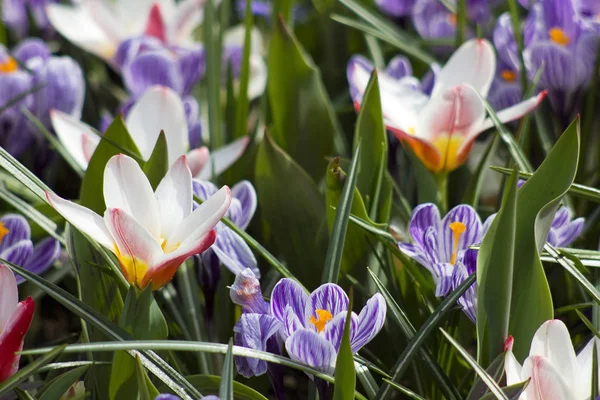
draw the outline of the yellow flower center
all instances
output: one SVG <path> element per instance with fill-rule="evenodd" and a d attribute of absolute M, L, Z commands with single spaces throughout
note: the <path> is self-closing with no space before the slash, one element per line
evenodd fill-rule
<path fill-rule="evenodd" d="M 18 66 L 17 62 L 13 58 L 9 56 L 5 61 L 0 61 L 0 73 L 2 74 L 6 74 L 14 72 L 18 70 Z"/>
<path fill-rule="evenodd" d="M 453 250 L 451 258 L 450 263 L 454 265 L 456 261 L 459 241 L 462 235 L 466 230 L 466 226 L 463 222 L 455 221 L 449 225 L 449 226 L 453 233 Z"/>
<path fill-rule="evenodd" d="M 314 317 L 316 316 L 311 316 L 309 320 L 310 323 L 314 325 L 319 333 L 325 330 L 325 326 L 333 317 L 332 315 L 329 311 L 321 309 L 316 309 L 315 312 L 317 314 L 317 318 Z"/>
<path fill-rule="evenodd" d="M 556 27 L 552 28 L 548 31 L 551 40 L 556 43 L 563 46 L 567 46 L 570 42 L 571 40 L 561 28 Z"/>
<path fill-rule="evenodd" d="M 168 253 L 172 252 L 176 250 L 177 250 L 180 245 L 180 242 L 177 243 L 168 247 L 166 246 L 167 242 L 167 240 L 163 237 L 161 237 L 159 242 L 162 249 L 165 254 Z"/>
<path fill-rule="evenodd" d="M 148 270 L 148 266 L 145 261 L 138 258 L 125 255 L 121 254 L 117 247 L 115 245 L 115 253 L 119 261 L 123 275 L 129 283 L 134 285 L 140 289 L 144 289 L 143 281 Z"/>
<path fill-rule="evenodd" d="M 447 134 L 440 134 L 437 138 L 433 140 L 433 144 L 440 154 L 441 161 L 440 159 L 441 170 L 446 171 L 451 171 L 460 166 L 461 162 L 458 158 L 458 151 L 464 140 L 464 136 L 456 134 L 451 135 Z"/>
<path fill-rule="evenodd" d="M 507 82 L 513 82 L 516 80 L 517 76 L 517 75 L 514 71 L 510 70 L 503 70 L 501 73 L 501 78 Z"/>
<path fill-rule="evenodd" d="M 0 222 L 0 242 L 1 244 L 5 236 L 9 233 L 9 229 L 6 228 L 4 224 L 5 223 Z"/>

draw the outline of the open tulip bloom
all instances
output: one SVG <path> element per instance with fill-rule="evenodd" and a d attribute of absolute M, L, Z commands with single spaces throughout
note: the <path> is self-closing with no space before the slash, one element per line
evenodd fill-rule
<path fill-rule="evenodd" d="M 192 212 L 192 177 L 184 155 L 175 161 L 154 192 L 137 162 L 126 155 L 115 155 L 109 161 L 105 169 L 103 191 L 107 208 L 103 217 L 90 210 L 75 203 L 65 200 L 50 192 L 46 193 L 49 203 L 75 227 L 116 254 L 124 277 L 130 283 L 141 289 L 151 283 L 154 291 L 170 281 L 179 266 L 189 257 L 203 252 L 214 243 L 216 236 L 214 227 L 225 214 L 231 202 L 231 192 L 226 185 Z"/>
<path fill-rule="evenodd" d="M 505 369 L 507 384 L 512 385 L 531 379 L 519 400 L 585 400 L 590 399 L 592 378 L 593 352 L 594 345 L 600 350 L 598 338 L 591 339 L 580 353 L 576 356 L 567 328 L 561 320 L 551 320 L 544 323 L 536 332 L 532 340 L 529 355 L 522 365 L 518 362 L 512 352 L 513 338 L 509 338 L 506 344 Z"/>
<path fill-rule="evenodd" d="M 452 171 L 464 163 L 475 139 L 479 134 L 493 126 L 492 120 L 486 117 L 485 105 L 482 99 L 487 97 L 496 72 L 496 58 L 493 47 L 486 39 L 474 39 L 466 42 L 453 54 L 447 63 L 438 73 L 430 97 L 419 89 L 400 84 L 384 72 L 378 72 L 383 115 L 386 128 L 393 132 L 400 140 L 411 148 L 428 169 L 436 173 Z M 356 108 L 360 109 L 362 101 L 373 67 L 360 59 L 354 58 L 349 63 L 347 72 L 351 92 Z M 545 91 L 536 96 L 496 113 L 502 123 L 516 120 L 536 108 L 545 96 Z"/>
<path fill-rule="evenodd" d="M 0 264 L 0 384 L 15 374 L 19 366 L 20 355 L 16 354 L 22 350 L 24 338 L 28 331 L 34 314 L 35 303 L 31 297 L 21 302 L 18 301 L 18 292 L 17 285 L 14 274 L 9 268 L 4 265 Z"/>
<path fill-rule="evenodd" d="M 171 89 L 161 86 L 154 86 L 147 91 L 133 106 L 126 117 L 125 124 L 143 159 L 149 160 L 161 130 L 165 132 L 167 143 L 169 164 L 175 162 L 178 158 L 187 153 L 187 161 L 193 177 L 204 180 L 212 178 L 213 174 L 218 175 L 230 166 L 242 155 L 249 141 L 248 137 L 241 138 L 209 154 L 207 147 L 202 147 L 190 150 L 190 141 L 186 115 L 185 106 L 180 97 Z M 93 154 L 101 139 L 95 134 L 90 126 L 60 111 L 55 110 L 51 112 L 52 125 L 59 139 L 82 169 L 86 169 Z"/>

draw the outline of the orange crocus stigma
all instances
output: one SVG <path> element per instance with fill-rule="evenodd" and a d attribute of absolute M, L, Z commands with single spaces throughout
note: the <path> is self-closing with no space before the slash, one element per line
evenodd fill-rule
<path fill-rule="evenodd" d="M 449 226 L 453 233 L 453 250 L 451 258 L 450 263 L 454 265 L 456 261 L 458 248 L 458 244 L 461 236 L 466 230 L 466 225 L 463 223 L 458 221 L 454 221 Z"/>
<path fill-rule="evenodd" d="M 502 79 L 507 82 L 513 82 L 516 80 L 517 76 L 517 75 L 514 71 L 510 70 L 506 69 L 508 70 L 502 70 L 500 76 L 501 74 Z"/>
<path fill-rule="evenodd" d="M 5 236 L 9 233 L 9 228 L 8 230 L 2 222 L 0 222 L 0 242 L 1 244 Z"/>
<path fill-rule="evenodd" d="M 451 25 L 456 26 L 457 24 L 457 15 L 455 14 L 449 14 L 448 17 L 448 21 Z"/>
<path fill-rule="evenodd" d="M 567 34 L 560 28 L 556 27 L 549 29 L 548 33 L 551 40 L 556 43 L 563 46 L 567 46 L 570 42 L 571 40 Z"/>
<path fill-rule="evenodd" d="M 18 69 L 18 65 L 14 58 L 10 57 L 7 57 L 7 59 L 3 61 L 0 61 L 0 73 L 5 74 L 11 73 L 17 71 Z"/>
<path fill-rule="evenodd" d="M 333 317 L 332 314 L 328 311 L 323 309 L 316 309 L 315 312 L 317 314 L 317 318 L 314 317 L 316 316 L 311 316 L 309 320 L 309 322 L 315 326 L 317 330 L 318 334 L 319 333 L 325 330 L 325 326 Z"/>

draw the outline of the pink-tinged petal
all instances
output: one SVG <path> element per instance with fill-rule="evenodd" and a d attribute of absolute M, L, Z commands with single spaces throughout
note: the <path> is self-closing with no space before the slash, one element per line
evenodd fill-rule
<path fill-rule="evenodd" d="M 306 329 L 300 329 L 295 332 L 286 340 L 285 345 L 287 351 L 291 359 L 298 361 L 324 372 L 332 374 L 335 368 L 335 363 L 337 355 L 335 349 L 332 344 L 323 337 L 314 331 Z"/>
<path fill-rule="evenodd" d="M 438 96 L 431 99 L 419 115 L 419 122 L 416 129 L 415 135 L 432 143 L 441 155 L 441 170 L 450 171 L 455 169 L 465 161 L 467 153 L 460 154 L 458 151 L 461 147 L 469 134 L 474 131 L 474 127 L 480 126 L 483 122 L 486 114 L 484 103 L 475 89 L 467 85 L 459 85 L 451 88 L 443 92 Z"/>
<path fill-rule="evenodd" d="M 593 361 L 593 346 L 596 346 L 597 351 L 600 351 L 600 339 L 593 337 L 586 345 L 577 356 L 577 362 L 579 369 L 583 373 L 578 373 L 577 382 L 574 388 L 578 393 L 578 398 L 586 398 L 589 396 L 593 371 L 592 369 Z M 600 366 L 599 371 L 600 373 Z"/>
<path fill-rule="evenodd" d="M 525 360 L 522 371 L 522 376 L 523 380 L 531 379 L 524 393 L 521 398 L 525 397 L 528 400 L 570 400 L 576 398 L 572 390 L 563 378 L 558 370 L 544 356 L 530 356 Z"/>
<path fill-rule="evenodd" d="M 104 197 L 107 208 L 112 208 L 119 209 L 128 214 L 151 233 L 157 240 L 160 236 L 160 217 L 158 205 L 155 195 L 147 178 L 141 169 L 138 163 L 130 157 L 122 154 L 111 157 L 105 168 L 103 188 Z"/>
<path fill-rule="evenodd" d="M 189 257 L 193 255 L 199 254 L 205 251 L 215 242 L 216 236 L 216 232 L 212 230 L 205 235 L 191 242 L 181 246 L 172 252 L 162 255 L 148 272 L 143 282 L 143 286 L 148 285 L 152 280 L 152 289 L 157 290 L 170 282 L 178 267 Z"/>
<path fill-rule="evenodd" d="M 160 6 L 156 3 L 152 5 L 146 26 L 145 30 L 144 35 L 154 37 L 160 40 L 164 43 L 168 42 L 167 41 L 167 34 L 166 29 L 165 22 L 162 15 Z"/>
<path fill-rule="evenodd" d="M 0 382 L 4 381 L 16 373 L 19 366 L 20 355 L 15 354 L 22 349 L 24 338 L 28 331 L 32 321 L 35 307 L 33 299 L 29 296 L 25 301 L 18 303 L 0 336 Z"/>
<path fill-rule="evenodd" d="M 191 172 L 192 176 L 196 176 L 205 166 L 208 162 L 210 157 L 209 149 L 204 146 L 199 148 L 191 150 L 187 155 L 187 162 Z"/>
<path fill-rule="evenodd" d="M 7 266 L 0 264 L 0 332 L 2 332 L 7 323 L 14 311 L 14 310 L 18 303 L 18 290 L 15 275 Z"/>
<path fill-rule="evenodd" d="M 89 209 L 72 202 L 63 199 L 51 192 L 46 192 L 47 199 L 50 205 L 70 223 L 77 229 L 91 238 L 100 244 L 114 251 L 114 241 L 110 233 L 107 228 L 103 218 Z"/>
<path fill-rule="evenodd" d="M 161 237 L 165 238 L 170 236 L 174 231 L 192 211 L 192 177 L 185 156 L 181 156 L 169 169 L 166 174 L 157 187 L 155 194 L 158 203 L 161 225 Z"/>
<path fill-rule="evenodd" d="M 153 235 L 122 209 L 110 208 L 106 210 L 105 216 L 106 224 L 113 237 L 115 238 L 117 255 L 120 263 L 122 272 L 126 280 L 142 290 L 148 283 L 144 284 L 147 272 L 162 255 L 162 248 Z"/>
<path fill-rule="evenodd" d="M 196 242 L 210 232 L 226 213 L 231 202 L 232 197 L 229 187 L 225 186 L 195 209 L 183 222 L 179 227 L 167 240 L 165 247 L 168 248 L 178 245 L 182 247 L 186 247 Z"/>
<path fill-rule="evenodd" d="M 119 11 L 115 9 L 111 3 L 104 0 L 86 0 L 82 5 L 87 8 L 98 25 L 113 43 L 119 43 L 128 37 L 127 25 L 123 23 L 121 14 L 119 16 Z"/>
<path fill-rule="evenodd" d="M 53 27 L 63 36 L 69 41 L 85 50 L 102 58 L 107 61 L 112 59 L 117 50 L 119 43 L 112 40 L 103 29 L 96 21 L 88 9 L 85 5 L 70 6 L 59 4 L 49 4 L 46 8 L 46 12 L 49 20 Z"/>
<path fill-rule="evenodd" d="M 464 43 L 450 58 L 446 64 L 437 75 L 435 85 L 432 92 L 432 97 L 438 96 L 455 86 L 466 84 L 471 86 L 485 98 L 489 91 L 496 69 L 496 59 L 493 47 L 486 39 L 473 39 Z"/>
<path fill-rule="evenodd" d="M 147 160 L 151 155 L 161 130 L 165 132 L 168 147 L 169 161 L 171 163 L 185 153 L 189 147 L 187 122 L 183 103 L 179 96 L 172 89 L 162 86 L 156 86 L 147 90 L 145 94 L 134 105 L 126 119 L 126 125 L 143 158 Z"/>
<path fill-rule="evenodd" d="M 410 147 L 415 154 L 428 169 L 435 172 L 440 171 L 443 167 L 442 158 L 440 153 L 432 143 L 425 139 L 420 138 L 413 135 L 397 129 L 390 126 L 386 126 L 403 144 Z"/>
<path fill-rule="evenodd" d="M 531 112 L 537 108 L 539 104 L 543 101 L 547 94 L 548 93 L 544 90 L 537 95 L 527 100 L 514 105 L 514 106 L 508 108 L 497 112 L 496 114 L 501 123 L 507 123 L 518 119 Z M 475 136 L 484 131 L 494 126 L 494 124 L 490 118 L 486 118 L 481 126 L 477 127 L 477 132 L 472 132 Z"/>
<path fill-rule="evenodd" d="M 88 125 L 80 121 L 76 118 L 63 112 L 56 110 L 51 110 L 50 115 L 52 126 L 56 134 L 63 145 L 83 170 L 86 170 L 92 155 L 100 141 L 100 138 L 92 132 L 92 128 Z"/>
<path fill-rule="evenodd" d="M 297 317 L 299 321 L 303 324 L 305 310 L 308 299 L 308 295 L 302 287 L 295 280 L 287 278 L 282 278 L 275 286 L 272 291 L 270 304 L 271 310 L 271 314 L 280 321 L 284 323 L 285 317 L 285 309 L 289 306 Z"/>
<path fill-rule="evenodd" d="M 247 147 L 250 139 L 247 135 L 218 149 L 214 150 L 210 153 L 210 157 L 198 175 L 194 175 L 194 178 L 202 180 L 209 180 L 213 178 L 213 175 L 218 176 L 239 159 L 243 154 Z M 214 175 L 213 172 L 213 164 L 214 166 Z"/>
<path fill-rule="evenodd" d="M 506 350 L 505 357 L 505 362 L 504 367 L 507 381 L 507 385 L 513 385 L 519 383 L 523 381 L 522 377 L 522 366 L 517 360 L 512 351 L 512 344 L 510 349 Z"/>
<path fill-rule="evenodd" d="M 564 380 L 570 387 L 574 387 L 577 377 L 577 361 L 574 349 L 569 334 L 568 329 L 562 321 L 556 319 L 545 322 L 536 332 L 531 343 L 530 356 L 542 356 L 554 367 Z"/>

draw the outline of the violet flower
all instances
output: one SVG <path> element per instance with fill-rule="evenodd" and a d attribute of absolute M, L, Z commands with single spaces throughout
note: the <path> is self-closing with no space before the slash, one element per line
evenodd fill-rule
<path fill-rule="evenodd" d="M 0 94 L 0 108 L 29 91 L 33 92 L 0 113 L 0 145 L 16 157 L 32 144 L 37 135 L 37 129 L 29 121 L 22 112 L 23 107 L 35 115 L 47 128 L 51 127 L 49 110 L 53 108 L 72 116 L 79 117 L 82 109 L 85 91 L 85 85 L 81 68 L 69 57 L 56 57 L 51 55 L 49 50 L 43 41 L 39 39 L 28 39 L 21 42 L 14 50 L 11 57 L 4 47 L 0 45 L 0 85 L 3 89 Z M 28 70 L 21 69 L 18 65 L 24 65 Z"/>
<path fill-rule="evenodd" d="M 451 292 L 458 288 L 470 275 L 476 273 L 477 260 L 478 250 L 467 249 L 464 255 L 461 263 L 457 263 L 452 273 Z M 458 304 L 462 306 L 462 310 L 473 323 L 476 323 L 477 298 L 477 284 L 475 283 L 470 286 L 458 300 Z"/>
<path fill-rule="evenodd" d="M 7 28 L 15 33 L 17 37 L 22 38 L 27 37 L 30 32 L 30 22 L 29 16 L 30 14 L 35 27 L 44 37 L 48 37 L 54 35 L 54 30 L 50 24 L 46 11 L 46 5 L 59 2 L 57 0 L 2 0 L 2 21 Z"/>
<path fill-rule="evenodd" d="M 376 0 L 375 2 L 378 8 L 384 13 L 390 16 L 395 18 L 402 17 L 409 15 L 411 12 L 416 0 Z"/>
<path fill-rule="evenodd" d="M 60 254 L 60 244 L 55 238 L 48 238 L 44 239 L 34 246 L 31 240 L 31 232 L 30 227 L 26 219 L 20 215 L 16 214 L 7 214 L 0 218 L 0 258 L 22 267 L 33 273 L 40 275 L 49 269 Z M 22 276 L 16 275 L 17 284 L 23 283 L 25 280 Z"/>
<path fill-rule="evenodd" d="M 554 218 L 548 235 L 547 242 L 555 247 L 567 247 L 576 240 L 583 230 L 585 219 L 581 217 L 572 220 L 572 213 L 568 207 L 561 207 L 556 213 Z"/>
<path fill-rule="evenodd" d="M 222 221 L 215 226 L 217 237 L 215 242 L 204 257 L 211 257 L 212 253 L 226 267 L 235 275 L 239 274 L 247 268 L 251 270 L 256 276 L 260 278 L 260 271 L 257 266 L 257 262 L 251 250 L 244 240 L 236 233 L 225 225 Z M 232 187 L 232 201 L 226 216 L 232 220 L 237 226 L 244 230 L 247 228 L 256 210 L 257 204 L 257 198 L 255 190 L 251 183 L 247 181 L 241 181 Z M 193 187 L 194 194 L 204 201 L 214 194 L 218 188 L 212 183 L 208 181 L 193 180 Z"/>

